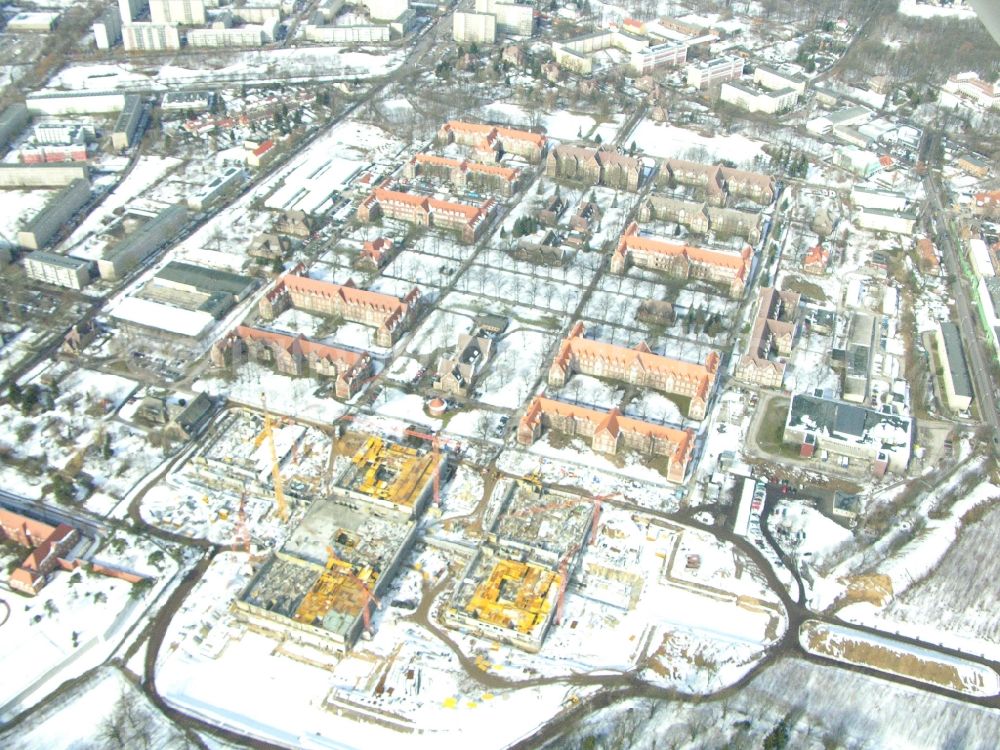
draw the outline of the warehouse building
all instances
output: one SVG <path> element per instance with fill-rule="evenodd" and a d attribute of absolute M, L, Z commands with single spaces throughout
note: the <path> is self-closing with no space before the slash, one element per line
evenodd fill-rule
<path fill-rule="evenodd" d="M 251 294 L 259 284 L 258 279 L 233 273 L 172 260 L 139 292 L 139 297 L 175 306 L 187 310 L 206 312 L 219 320 L 237 304 Z"/>
<path fill-rule="evenodd" d="M 38 251 L 25 256 L 24 261 L 27 276 L 32 279 L 54 285 L 79 290 L 89 283 L 91 265 L 90 261 L 43 251 Z"/>
<path fill-rule="evenodd" d="M 76 92 L 31 94 L 26 97 L 26 104 L 28 111 L 32 114 L 58 115 L 95 114 L 106 114 L 121 111 L 125 105 L 125 94 L 118 92 L 106 92 Z"/>
<path fill-rule="evenodd" d="M 950 322 L 944 321 L 939 323 L 936 333 L 937 353 L 941 368 L 946 403 L 949 409 L 956 412 L 967 411 L 971 406 L 974 394 L 958 326 Z"/>
<path fill-rule="evenodd" d="M 90 168 L 88 164 L 72 163 L 46 163 L 22 165 L 23 164 L 0 164 L 0 188 L 43 188 L 64 187 L 68 186 L 76 180 L 84 180 L 89 182 Z"/>
<path fill-rule="evenodd" d="M 17 235 L 18 244 L 27 249 L 38 250 L 45 246 L 62 228 L 90 199 L 90 182 L 80 179 L 74 181 L 54 197 Z"/>
<path fill-rule="evenodd" d="M 144 261 L 178 234 L 186 223 L 188 215 L 184 205 L 176 204 L 163 210 L 135 232 L 105 252 L 105 256 L 98 260 L 98 267 L 102 278 L 109 281 L 115 281 Z"/>
<path fill-rule="evenodd" d="M 30 114 L 25 104 L 19 103 L 14 103 L 5 108 L 0 116 L 0 151 L 5 150 L 9 143 L 30 123 Z"/>
<path fill-rule="evenodd" d="M 125 97 L 124 107 L 117 119 L 112 132 L 112 146 L 119 151 L 123 151 L 134 145 L 139 126 L 142 121 L 145 110 L 142 100 L 138 95 L 129 95 Z"/>

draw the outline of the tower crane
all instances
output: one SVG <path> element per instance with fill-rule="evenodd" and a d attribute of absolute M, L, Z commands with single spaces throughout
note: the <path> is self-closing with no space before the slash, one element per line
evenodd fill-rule
<path fill-rule="evenodd" d="M 287 522 L 289 515 L 288 507 L 283 490 L 283 486 L 273 433 L 272 419 L 267 408 L 265 393 L 261 393 L 261 400 L 264 417 L 264 424 L 263 433 L 269 444 L 275 498 L 279 516 L 283 522 Z"/>

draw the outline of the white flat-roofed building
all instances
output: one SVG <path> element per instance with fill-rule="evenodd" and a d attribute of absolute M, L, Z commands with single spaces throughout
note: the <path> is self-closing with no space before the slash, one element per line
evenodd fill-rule
<path fill-rule="evenodd" d="M 48 32 L 54 29 L 60 15 L 58 12 L 20 12 L 8 20 L 6 27 L 7 31 L 12 32 Z"/>
<path fill-rule="evenodd" d="M 120 92 L 106 92 L 66 93 L 38 93 L 28 95 L 25 100 L 28 112 L 35 115 L 39 114 L 52 115 L 83 114 L 103 114 L 121 111 L 125 104 L 125 94 Z"/>
<path fill-rule="evenodd" d="M 391 30 L 389 25 L 368 25 L 353 25 L 331 26 L 309 25 L 305 26 L 305 38 L 310 41 L 344 44 L 359 43 L 383 43 L 391 40 Z"/>
<path fill-rule="evenodd" d="M 945 399 L 950 410 L 958 412 L 967 411 L 971 406 L 974 394 L 958 326 L 951 322 L 942 321 L 935 333 L 939 362 L 944 383 Z"/>
<path fill-rule="evenodd" d="M 686 77 L 687 85 L 703 89 L 728 81 L 738 79 L 742 76 L 745 62 L 743 58 L 734 55 L 730 55 L 689 65 L 686 70 Z"/>
<path fill-rule="evenodd" d="M 229 190 L 242 183 L 246 175 L 243 169 L 236 167 L 230 167 L 211 181 L 196 193 L 188 197 L 187 202 L 189 207 L 194 210 L 200 211 L 211 205 Z"/>
<path fill-rule="evenodd" d="M 24 263 L 27 275 L 31 279 L 58 286 L 79 290 L 89 283 L 91 262 L 87 260 L 41 251 L 37 251 L 24 256 Z"/>
<path fill-rule="evenodd" d="M 67 186 L 77 179 L 89 180 L 90 172 L 89 165 L 81 163 L 48 163 L 24 165 L 3 163 L 0 167 L 0 187 L 26 187 L 30 188 L 63 187 Z"/>
<path fill-rule="evenodd" d="M 996 275 L 989 249 L 985 242 L 979 238 L 972 238 L 969 242 L 969 253 L 974 273 L 978 278 L 990 278 Z"/>
<path fill-rule="evenodd" d="M 180 49 L 181 43 L 179 30 L 177 24 L 136 23 L 123 26 L 123 43 L 126 51 L 159 51 Z"/>
<path fill-rule="evenodd" d="M 765 65 L 758 65 L 755 70 L 753 79 L 754 83 L 769 90 L 779 90 L 789 88 L 793 89 L 800 95 L 804 94 L 807 82 L 806 78 L 797 73 L 783 70 Z"/>
<path fill-rule="evenodd" d="M 891 211 L 901 211 L 905 209 L 908 203 L 908 199 L 904 194 L 890 191 L 879 190 L 859 185 L 854 185 L 851 192 L 851 202 L 856 206 L 868 209 L 877 209 Z"/>
<path fill-rule="evenodd" d="M 889 211 L 878 209 L 863 209 L 856 213 L 855 220 L 858 226 L 866 229 L 904 235 L 913 235 L 917 219 L 916 213 L 912 211 Z"/>
<path fill-rule="evenodd" d="M 137 95 L 127 95 L 125 99 L 125 106 L 117 119 L 112 131 L 112 146 L 119 151 L 125 150 L 134 144 L 138 128 L 144 113 L 144 105 L 142 99 Z"/>
<path fill-rule="evenodd" d="M 788 88 L 776 91 L 764 91 L 755 89 L 738 81 L 723 82 L 720 92 L 720 98 L 725 102 L 733 104 L 748 111 L 769 114 L 775 114 L 792 108 L 798 100 L 798 94 L 795 90 Z"/>

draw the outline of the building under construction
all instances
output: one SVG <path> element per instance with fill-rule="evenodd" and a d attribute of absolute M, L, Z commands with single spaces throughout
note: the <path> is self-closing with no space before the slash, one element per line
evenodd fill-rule
<path fill-rule="evenodd" d="M 329 496 L 314 501 L 283 547 L 262 565 L 233 605 L 238 618 L 252 629 L 329 651 L 345 653 L 369 625 L 369 620 L 414 541 L 417 518 L 431 496 L 436 470 L 445 463 L 437 452 L 422 451 L 375 436 L 365 436 L 361 446 L 330 490 Z"/>
<path fill-rule="evenodd" d="M 487 535 L 487 541 L 467 567 L 444 613 L 445 622 L 458 629 L 511 644 L 531 652 L 537 652 L 561 606 L 561 599 L 595 520 L 594 502 L 582 496 L 550 489 L 532 481 L 517 481 L 507 493 L 501 514 Z"/>
<path fill-rule="evenodd" d="M 349 466 L 335 483 L 333 493 L 340 501 L 359 508 L 390 511 L 401 518 L 412 519 L 419 516 L 432 494 L 436 472 L 445 472 L 446 454 L 416 449 L 375 436 L 369 436 L 353 457 Z"/>
<path fill-rule="evenodd" d="M 530 652 L 539 651 L 547 631 L 551 624 L 564 585 L 564 574 L 525 555 L 525 559 L 512 559 L 503 555 L 491 545 L 484 545 L 467 568 L 444 613 L 446 623 L 461 630 L 514 645 Z"/>
<path fill-rule="evenodd" d="M 233 606 L 237 617 L 250 628 L 278 638 L 291 640 L 324 650 L 342 653 L 350 649 L 367 626 L 381 595 L 388 587 L 413 542 L 417 524 L 399 519 L 392 513 L 365 512 L 342 504 L 335 497 L 314 502 L 281 551 L 274 554 L 259 568 Z"/>

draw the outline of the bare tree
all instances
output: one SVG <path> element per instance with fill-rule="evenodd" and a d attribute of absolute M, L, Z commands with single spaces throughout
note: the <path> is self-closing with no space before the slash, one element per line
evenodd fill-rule
<path fill-rule="evenodd" d="M 123 687 L 117 703 L 100 727 L 100 738 L 106 742 L 106 746 L 118 750 L 132 750 L 137 747 L 146 750 L 151 749 L 152 731 L 149 714 L 144 711 L 139 699 L 133 691 Z"/>

